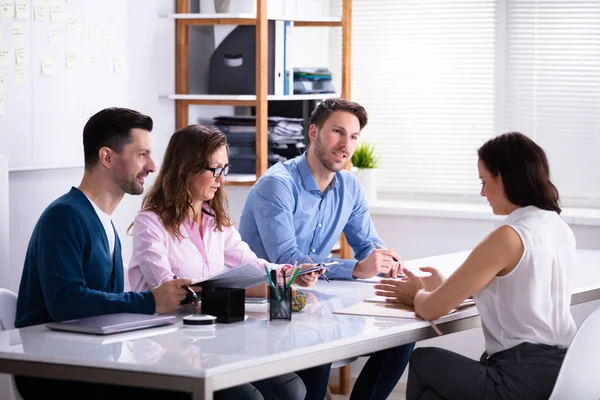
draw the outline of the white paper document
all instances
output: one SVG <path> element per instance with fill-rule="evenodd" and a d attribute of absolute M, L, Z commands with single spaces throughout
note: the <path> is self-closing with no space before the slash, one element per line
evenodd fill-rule
<path fill-rule="evenodd" d="M 194 284 L 194 286 L 200 286 L 204 289 L 212 289 L 220 287 L 243 289 L 267 283 L 267 277 L 264 269 L 260 270 L 251 264 L 244 264 L 244 265 L 231 269 L 227 269 L 221 273 L 205 279 L 203 279 Z"/>

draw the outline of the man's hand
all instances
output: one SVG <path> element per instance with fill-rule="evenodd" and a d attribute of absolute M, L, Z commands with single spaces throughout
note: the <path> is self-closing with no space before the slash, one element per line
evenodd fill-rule
<path fill-rule="evenodd" d="M 367 257 L 357 263 L 353 271 L 353 277 L 363 279 L 370 278 L 380 273 L 386 274 L 386 277 L 395 278 L 397 277 L 398 272 L 402 272 L 401 265 L 393 260 L 394 257 L 399 260 L 402 258 L 392 249 L 376 249 Z"/>
<path fill-rule="evenodd" d="M 174 310 L 179 306 L 181 301 L 185 299 L 187 292 L 182 286 L 187 286 L 192 285 L 192 280 L 180 278 L 166 281 L 159 285 L 151 289 L 153 295 L 154 295 L 156 307 L 154 311 L 158 314 L 162 314 L 170 312 Z"/>
<path fill-rule="evenodd" d="M 314 285 L 317 281 L 319 276 L 325 272 L 324 267 L 323 269 L 305 274 L 301 275 L 298 275 L 295 279 L 294 283 L 302 287 L 309 287 Z M 315 267 L 315 264 L 302 264 L 301 270 L 303 270 Z"/>

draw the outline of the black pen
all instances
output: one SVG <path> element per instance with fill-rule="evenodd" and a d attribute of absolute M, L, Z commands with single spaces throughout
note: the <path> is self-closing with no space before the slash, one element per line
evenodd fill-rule
<path fill-rule="evenodd" d="M 197 293 L 189 287 L 185 285 L 183 285 L 182 288 L 184 288 L 195 300 L 195 301 L 199 300 Z M 179 278 L 175 275 L 174 274 L 173 279 L 177 279 Z"/>

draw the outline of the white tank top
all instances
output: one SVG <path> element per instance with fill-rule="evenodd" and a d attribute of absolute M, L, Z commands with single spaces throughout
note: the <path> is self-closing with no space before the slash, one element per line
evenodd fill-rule
<path fill-rule="evenodd" d="M 506 219 L 503 225 L 509 225 L 519 234 L 524 246 L 524 253 L 515 268 L 506 276 L 497 276 L 474 296 L 475 302 L 480 314 L 485 340 L 486 351 L 489 355 L 508 349 L 525 342 L 568 348 L 576 331 L 576 325 L 570 312 L 571 294 L 571 278 L 574 272 L 576 242 L 572 231 L 556 212 L 542 210 L 534 206 L 528 206 L 513 211 Z"/>

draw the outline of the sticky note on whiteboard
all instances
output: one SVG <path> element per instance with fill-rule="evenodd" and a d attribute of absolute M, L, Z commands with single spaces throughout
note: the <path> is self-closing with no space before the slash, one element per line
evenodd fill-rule
<path fill-rule="evenodd" d="M 4 72 L 2 71 L 0 71 L 0 93 L 4 93 L 6 90 L 6 76 Z"/>
<path fill-rule="evenodd" d="M 18 25 L 14 25 L 11 29 L 11 40 L 13 44 L 17 46 L 22 45 L 25 43 L 25 34 L 24 29 L 22 26 Z"/>
<path fill-rule="evenodd" d="M 21 19 L 25 21 L 29 20 L 29 0 L 18 0 L 15 4 L 15 10 L 17 17 L 17 19 Z"/>
<path fill-rule="evenodd" d="M 99 67 L 100 65 L 100 58 L 96 55 L 90 55 L 89 58 L 89 62 L 91 66 L 95 67 Z"/>
<path fill-rule="evenodd" d="M 30 6 L 29 4 L 30 0 L 16 0 L 15 8 L 16 10 L 16 18 L 20 20 L 29 20 L 30 18 Z"/>
<path fill-rule="evenodd" d="M 15 53 L 16 65 L 28 65 L 29 63 L 30 56 L 29 55 L 29 49 L 25 47 L 18 47 L 20 48 L 15 48 Z"/>
<path fill-rule="evenodd" d="M 99 39 L 100 35 L 100 25 L 96 23 L 92 23 L 89 27 L 89 39 L 93 41 L 95 41 Z"/>
<path fill-rule="evenodd" d="M 5 47 L 0 46 L 0 67 L 5 67 L 9 65 L 9 49 Z"/>
<path fill-rule="evenodd" d="M 14 72 L 15 76 L 15 82 L 18 84 L 24 84 L 29 82 L 29 75 L 28 70 L 26 66 L 15 66 Z"/>
<path fill-rule="evenodd" d="M 0 100 L 0 116 L 6 115 L 5 114 L 5 108 L 4 101 L 1 97 Z"/>
<path fill-rule="evenodd" d="M 76 15 L 70 15 L 66 17 L 66 22 L 67 28 L 66 26 L 67 34 L 69 35 L 73 35 L 78 33 L 78 16 Z"/>
<path fill-rule="evenodd" d="M 53 58 L 48 56 L 42 59 L 41 64 L 41 71 L 42 75 L 54 75 L 55 71 L 55 67 Z"/>
<path fill-rule="evenodd" d="M 64 17 L 63 14 L 63 9 L 61 5 L 59 4 L 51 4 L 50 7 L 50 20 L 53 21 L 58 22 L 62 21 Z"/>
<path fill-rule="evenodd" d="M 48 34 L 48 39 L 50 44 L 55 45 L 60 43 L 62 35 L 62 27 L 59 25 L 52 25 L 49 27 Z"/>
<path fill-rule="evenodd" d="M 14 15 L 14 5 L 12 0 L 0 0 L 0 19 L 13 19 Z"/>
<path fill-rule="evenodd" d="M 73 69 L 77 68 L 78 62 L 78 56 L 76 52 L 72 51 L 65 53 L 65 64 L 67 69 Z"/>
<path fill-rule="evenodd" d="M 47 21 L 49 20 L 48 9 L 48 5 L 42 2 L 39 1 L 34 4 L 34 20 L 37 21 Z"/>
<path fill-rule="evenodd" d="M 125 63 L 122 57 L 116 57 L 114 60 L 113 69 L 114 67 L 114 73 L 118 75 L 121 75 L 125 73 Z"/>

